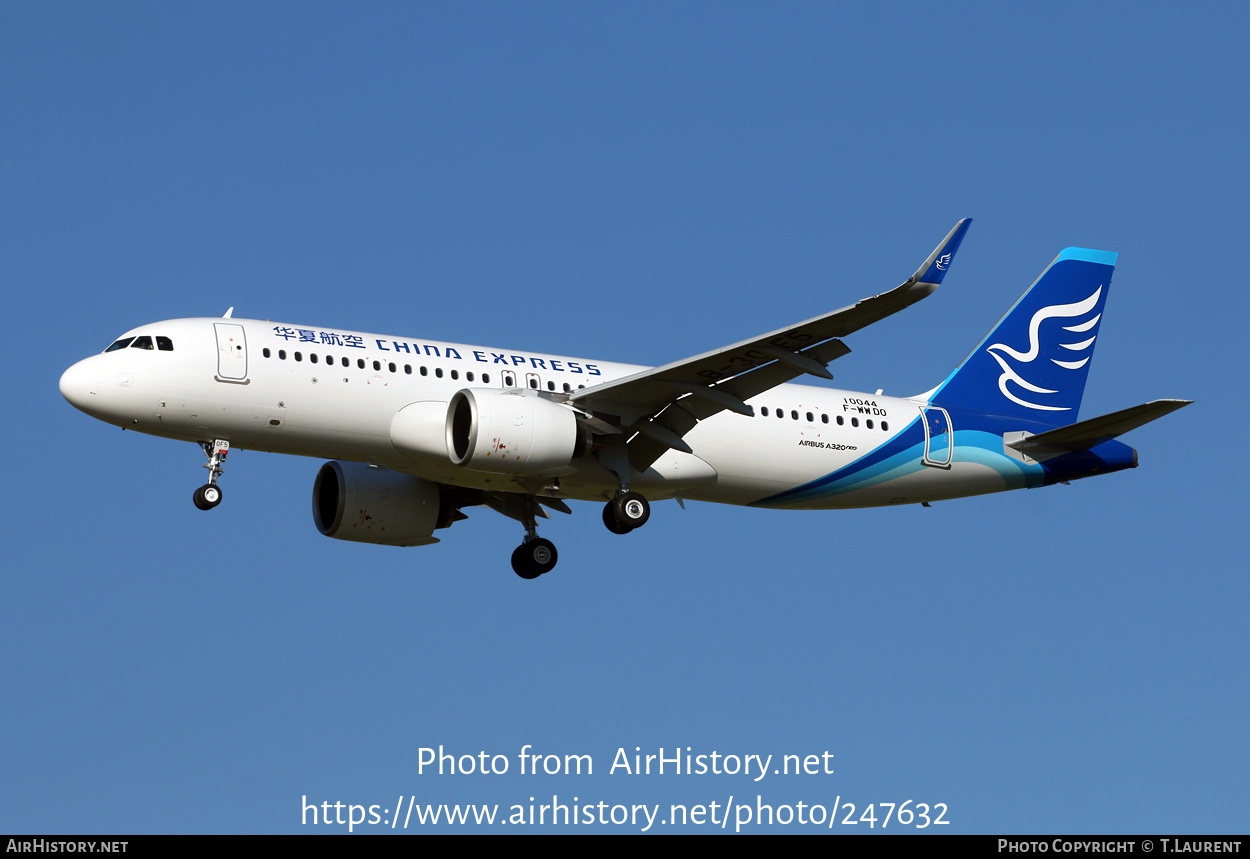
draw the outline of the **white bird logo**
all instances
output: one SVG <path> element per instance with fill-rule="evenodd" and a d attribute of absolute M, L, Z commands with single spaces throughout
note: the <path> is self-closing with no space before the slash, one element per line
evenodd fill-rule
<path fill-rule="evenodd" d="M 1096 307 L 1101 294 L 1102 285 L 1085 300 L 1070 304 L 1044 307 L 1034 314 L 1029 324 L 1029 351 L 1020 352 L 1004 344 L 998 343 L 989 346 L 986 351 L 993 356 L 1003 370 L 999 380 L 999 388 L 1003 395 L 1013 402 L 1031 409 L 1054 411 L 1070 410 L 1070 407 L 1050 406 L 1026 401 L 1013 394 L 1006 385 L 1009 381 L 1026 390 L 1041 394 L 1055 394 L 1058 390 L 1052 390 L 1030 383 L 1008 364 L 1002 355 L 1008 355 L 1023 364 L 1032 363 L 1040 354 L 1039 329 L 1042 322 L 1052 317 L 1069 318 L 1080 317 Z M 1100 321 L 1100 313 L 1085 321 L 1071 326 L 1066 326 L 1061 330 L 1078 334 L 1090 331 Z M 1057 344 L 1063 348 L 1074 352 L 1089 351 L 1096 339 L 1096 335 L 1079 342 Z M 1052 363 L 1068 370 L 1076 370 L 1086 365 L 1091 357 L 1087 353 L 1081 360 L 1063 361 L 1051 358 Z"/>
<path fill-rule="evenodd" d="M 945 270 L 951 260 L 952 254 L 948 253 L 936 259 L 935 264 L 938 270 Z"/>

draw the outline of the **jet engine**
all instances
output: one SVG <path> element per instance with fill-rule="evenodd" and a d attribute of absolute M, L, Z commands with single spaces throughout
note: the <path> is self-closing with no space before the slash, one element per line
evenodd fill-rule
<path fill-rule="evenodd" d="M 514 474 L 557 474 L 565 472 L 573 459 L 584 455 L 590 449 L 591 437 L 588 429 L 578 422 L 575 411 L 526 389 L 501 390 L 468 388 L 458 391 L 449 402 L 446 423 L 446 451 L 453 463 L 479 471 Z"/>
<path fill-rule="evenodd" d="M 321 466 L 314 484 L 312 506 L 315 525 L 323 535 L 337 539 L 394 546 L 416 546 L 440 542 L 431 535 L 435 529 L 449 526 L 454 511 L 443 503 L 439 484 L 382 468 L 374 468 L 361 463 L 330 461 Z"/>

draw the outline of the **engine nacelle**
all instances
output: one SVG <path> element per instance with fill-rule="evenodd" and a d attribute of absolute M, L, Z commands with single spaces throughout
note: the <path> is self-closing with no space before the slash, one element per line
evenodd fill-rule
<path fill-rule="evenodd" d="M 589 448 L 590 435 L 578 422 L 572 410 L 526 389 L 497 390 L 493 389 L 462 389 L 453 396 L 448 408 L 446 423 L 446 451 L 453 463 L 479 471 L 515 474 L 558 474 L 567 470 L 574 458 L 584 455 Z"/>
<path fill-rule="evenodd" d="M 390 429 L 391 442 L 398 452 L 419 462 L 426 460 L 445 463 L 448 457 L 446 435 L 448 403 L 444 401 L 422 401 L 409 404 L 400 410 L 393 419 Z"/>
<path fill-rule="evenodd" d="M 323 535 L 343 540 L 397 546 L 425 545 L 440 542 L 431 535 L 445 520 L 438 484 L 387 469 L 370 467 L 360 463 L 330 461 L 324 464 L 318 473 L 314 486 L 312 504 L 315 525 Z"/>

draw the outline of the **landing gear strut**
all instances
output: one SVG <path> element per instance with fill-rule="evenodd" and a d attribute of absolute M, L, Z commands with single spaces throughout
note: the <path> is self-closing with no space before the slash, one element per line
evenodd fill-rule
<path fill-rule="evenodd" d="M 220 475 L 224 473 L 224 462 L 229 452 L 229 441 L 218 439 L 211 443 L 201 442 L 202 447 L 209 461 L 202 466 L 210 470 L 209 482 L 196 490 L 193 495 L 193 501 L 196 507 L 201 510 L 209 510 L 217 506 L 222 501 L 222 491 L 216 483 Z"/>
<path fill-rule="evenodd" d="M 606 504 L 603 511 L 603 520 L 606 527 L 615 534 L 625 534 L 643 525 L 648 521 L 650 513 L 649 504 L 642 494 L 632 491 L 624 491 Z"/>

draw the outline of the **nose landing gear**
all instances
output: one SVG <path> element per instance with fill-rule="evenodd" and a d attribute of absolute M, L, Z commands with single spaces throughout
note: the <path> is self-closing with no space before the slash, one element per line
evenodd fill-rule
<path fill-rule="evenodd" d="M 200 442 L 202 447 L 209 461 L 202 466 L 210 470 L 209 482 L 195 490 L 192 501 L 199 510 L 210 510 L 217 506 L 222 501 L 222 491 L 216 483 L 220 475 L 224 473 L 224 468 L 223 464 L 229 452 L 229 444 L 228 440 L 216 439 L 212 443 Z"/>

